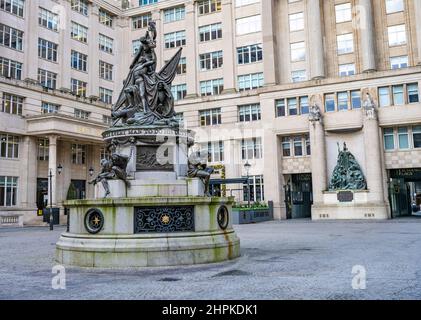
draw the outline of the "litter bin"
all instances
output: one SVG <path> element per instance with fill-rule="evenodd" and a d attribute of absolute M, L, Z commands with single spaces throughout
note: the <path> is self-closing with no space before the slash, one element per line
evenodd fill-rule
<path fill-rule="evenodd" d="M 57 225 L 61 222 L 59 220 L 60 208 L 52 208 L 53 218 L 53 225 Z M 43 222 L 51 223 L 50 222 L 50 208 L 44 208 L 43 211 Z"/>

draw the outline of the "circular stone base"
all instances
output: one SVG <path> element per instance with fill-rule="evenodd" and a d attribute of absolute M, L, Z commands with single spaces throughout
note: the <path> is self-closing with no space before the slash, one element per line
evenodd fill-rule
<path fill-rule="evenodd" d="M 240 241 L 233 229 L 223 231 L 184 233 L 174 233 L 123 235 L 116 236 L 112 235 L 95 236 L 66 233 L 62 234 L 56 246 L 56 261 L 64 265 L 84 267 L 113 268 L 148 267 L 165 266 L 188 265 L 219 262 L 240 257 Z"/>

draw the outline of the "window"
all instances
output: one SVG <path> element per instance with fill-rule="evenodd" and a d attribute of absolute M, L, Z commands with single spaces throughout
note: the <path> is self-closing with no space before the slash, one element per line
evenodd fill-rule
<path fill-rule="evenodd" d="M 0 207 L 5 207 L 16 206 L 17 202 L 18 187 L 17 180 L 18 182 L 18 177 L 6 176 L 0 176 Z"/>
<path fill-rule="evenodd" d="M 99 50 L 112 54 L 113 52 L 113 39 L 104 35 L 100 34 L 99 35 Z"/>
<path fill-rule="evenodd" d="M 303 154 L 303 144 L 301 135 L 293 138 L 294 150 L 294 156 L 302 156 Z"/>
<path fill-rule="evenodd" d="M 339 65 L 339 76 L 347 76 L 354 75 L 355 73 L 355 64 L 341 64 L 343 65 Z"/>
<path fill-rule="evenodd" d="M 249 177 L 249 182 L 248 184 L 244 184 L 243 189 L 243 200 L 246 201 L 250 200 L 251 201 L 255 201 L 257 202 L 264 201 L 264 186 L 263 177 L 264 176 L 261 175 L 257 176 L 253 176 Z M 248 194 L 249 188 L 250 185 L 250 195 Z"/>
<path fill-rule="evenodd" d="M 335 95 L 333 94 L 326 94 L 325 97 L 325 111 L 327 112 L 331 112 L 335 111 L 336 107 L 335 100 Z"/>
<path fill-rule="evenodd" d="M 399 149 L 409 149 L 409 142 L 408 129 L 405 127 L 402 127 L 398 128 L 398 141 Z"/>
<path fill-rule="evenodd" d="M 201 126 L 205 126 L 216 125 L 221 124 L 221 109 L 219 108 L 214 108 L 216 109 L 212 109 L 199 111 L 200 123 Z"/>
<path fill-rule="evenodd" d="M 263 73 L 255 73 L 251 74 L 241 75 L 237 77 L 239 91 L 254 89 L 261 87 L 265 84 L 264 83 Z"/>
<path fill-rule="evenodd" d="M 349 109 L 348 108 L 348 92 L 339 92 L 337 93 L 338 105 L 338 111 L 345 110 Z"/>
<path fill-rule="evenodd" d="M 6 134 L 0 134 L 0 156 L 1 158 L 16 159 L 19 157 L 19 136 L 17 136 Z"/>
<path fill-rule="evenodd" d="M 201 96 L 205 96 L 216 95 L 221 94 L 224 88 L 223 80 L 224 79 L 220 78 L 219 79 L 215 79 L 211 80 L 203 81 L 200 82 L 200 90 Z"/>
<path fill-rule="evenodd" d="M 39 38 L 38 41 L 38 57 L 44 59 L 55 62 L 57 62 L 57 51 L 58 45 L 52 42 Z"/>
<path fill-rule="evenodd" d="M 243 105 L 238 107 L 239 119 L 240 122 L 245 122 L 261 120 L 261 115 L 260 104 L 250 104 L 248 105 Z"/>
<path fill-rule="evenodd" d="M 23 48 L 23 32 L 17 29 L 7 26 L 3 24 L 0 24 L 0 45 L 21 51 Z"/>
<path fill-rule="evenodd" d="M 1 111 L 5 113 L 13 114 L 18 115 L 22 115 L 22 113 L 24 98 L 19 96 L 6 93 L 3 93 L 2 102 L 2 106 Z"/>
<path fill-rule="evenodd" d="M 306 81 L 307 79 L 307 77 L 306 70 L 294 70 L 296 71 L 292 71 L 291 74 L 292 82 L 299 82 Z"/>
<path fill-rule="evenodd" d="M 412 83 L 414 84 L 408 84 L 407 87 L 408 102 L 411 103 L 415 103 L 419 102 L 418 84 L 416 83 Z"/>
<path fill-rule="evenodd" d="M 399 56 L 395 57 L 391 57 L 390 60 L 391 69 L 397 69 L 404 68 L 408 67 L 408 56 Z"/>
<path fill-rule="evenodd" d="M 345 4 L 336 5 L 335 8 L 336 19 L 336 23 L 346 22 L 347 21 L 351 21 L 352 19 L 351 3 L 343 3 Z"/>
<path fill-rule="evenodd" d="M 303 114 L 308 114 L 309 112 L 309 103 L 308 96 L 304 96 L 299 98 L 300 102 L 300 113 Z"/>
<path fill-rule="evenodd" d="M 187 88 L 186 84 L 179 84 L 177 85 L 172 85 L 171 90 L 173 96 L 175 101 L 184 99 L 187 93 Z"/>
<path fill-rule="evenodd" d="M 247 5 L 255 3 L 257 3 L 261 0 L 236 0 L 235 2 L 235 6 L 238 7 Z"/>
<path fill-rule="evenodd" d="M 71 9 L 82 14 L 86 16 L 88 15 L 88 2 L 85 0 L 71 0 Z"/>
<path fill-rule="evenodd" d="M 207 149 L 208 162 L 217 162 L 224 161 L 224 146 L 223 141 L 215 141 L 213 142 L 209 142 L 205 145 L 202 145 L 202 149 Z"/>
<path fill-rule="evenodd" d="M 311 148 L 309 135 L 305 135 L 304 139 L 305 139 L 306 155 L 311 155 Z"/>
<path fill-rule="evenodd" d="M 259 15 L 255 15 L 253 16 L 236 19 L 236 31 L 237 35 L 242 35 L 261 31 L 261 16 Z"/>
<path fill-rule="evenodd" d="M 416 126 L 412 127 L 413 138 L 414 148 L 421 148 L 421 126 Z"/>
<path fill-rule="evenodd" d="M 221 11 L 222 7 L 221 6 L 221 0 L 202 0 L 198 2 L 198 6 L 199 14 L 200 15 Z"/>
<path fill-rule="evenodd" d="M 394 148 L 394 132 L 393 128 L 385 128 L 384 131 L 384 146 L 385 150 L 393 150 Z"/>
<path fill-rule="evenodd" d="M 297 98 L 289 98 L 287 99 L 288 115 L 297 115 L 298 113 L 297 102 Z"/>
<path fill-rule="evenodd" d="M 306 59 L 306 53 L 305 42 L 298 42 L 296 43 L 291 43 L 290 45 L 291 57 L 291 61 L 294 62 L 298 61 L 302 61 Z"/>
<path fill-rule="evenodd" d="M 83 42 L 83 43 L 87 43 L 87 37 L 88 29 L 85 27 L 79 24 L 72 21 L 71 26 L 71 38 L 75 40 Z"/>
<path fill-rule="evenodd" d="M 84 145 L 76 144 L 72 144 L 72 148 L 71 146 L 72 152 L 72 163 L 75 164 L 85 164 L 86 156 L 86 146 Z"/>
<path fill-rule="evenodd" d="M 99 90 L 100 101 L 101 101 L 107 104 L 112 104 L 113 91 L 102 87 L 100 87 Z"/>
<path fill-rule="evenodd" d="M 300 13 L 290 14 L 289 17 L 289 27 L 291 32 L 296 31 L 303 30 L 304 28 L 304 16 L 303 12 L 298 12 Z"/>
<path fill-rule="evenodd" d="M 352 109 L 357 109 L 361 108 L 361 92 L 358 90 L 353 90 L 355 91 L 351 91 L 351 105 Z"/>
<path fill-rule="evenodd" d="M 108 12 L 105 10 L 101 8 L 99 10 L 99 22 L 104 25 L 110 27 L 114 26 L 113 25 L 113 15 Z"/>
<path fill-rule="evenodd" d="M 183 31 L 179 31 L 171 33 L 165 34 L 164 37 L 165 44 L 165 48 L 173 48 L 182 46 L 186 45 L 186 35 L 184 29 Z"/>
<path fill-rule="evenodd" d="M 262 138 L 258 137 L 257 138 L 247 139 L 243 139 L 242 142 L 242 160 L 246 160 L 261 159 L 262 157 L 262 144 L 261 139 Z"/>
<path fill-rule="evenodd" d="M 133 29 L 139 29 L 148 27 L 149 22 L 152 20 L 152 16 L 151 13 L 147 13 L 147 14 L 140 15 L 132 18 L 132 25 Z"/>
<path fill-rule="evenodd" d="M 351 33 L 347 33 L 349 34 L 338 35 L 337 38 L 337 53 L 340 54 L 346 54 L 351 53 L 354 51 L 353 34 Z"/>
<path fill-rule="evenodd" d="M 187 66 L 186 61 L 186 57 L 182 57 L 179 62 L 179 63 L 177 67 L 176 74 L 180 75 L 181 74 L 185 74 L 186 72 Z"/>
<path fill-rule="evenodd" d="M 385 0 L 386 4 L 386 10 L 387 14 L 403 11 L 404 9 L 404 1 L 402 0 Z"/>
<path fill-rule="evenodd" d="M 401 45 L 406 44 L 406 34 L 405 25 L 403 24 L 401 25 L 397 25 L 388 27 L 388 32 L 389 46 L 397 46 Z"/>
<path fill-rule="evenodd" d="M 87 70 L 87 55 L 81 53 L 73 50 L 71 52 L 71 66 L 72 68 L 77 70 L 86 72 Z"/>
<path fill-rule="evenodd" d="M 199 36 L 200 42 L 204 42 L 218 39 L 222 38 L 222 25 L 221 23 L 217 23 L 215 24 L 207 25 L 199 27 Z"/>
<path fill-rule="evenodd" d="M 48 161 L 49 159 L 49 139 L 38 138 L 38 160 L 43 161 Z"/>
<path fill-rule="evenodd" d="M 86 97 L 86 95 L 87 83 L 76 79 L 71 78 L 71 91 L 76 95 Z"/>
<path fill-rule="evenodd" d="M 153 4 L 158 2 L 158 0 L 139 0 L 139 6 L 143 6 Z"/>
<path fill-rule="evenodd" d="M 103 115 L 102 118 L 102 122 L 107 125 L 111 125 L 113 121 L 111 116 L 105 115 Z"/>
<path fill-rule="evenodd" d="M 396 105 L 402 105 L 405 103 L 404 100 L 404 86 L 402 85 L 394 85 L 396 86 L 392 86 L 393 100 L 393 104 Z"/>
<path fill-rule="evenodd" d="M 291 155 L 291 144 L 290 137 L 282 137 L 282 155 L 285 157 L 290 157 Z"/>
<path fill-rule="evenodd" d="M 103 61 L 99 61 L 99 75 L 101 79 L 110 80 L 114 79 L 113 78 L 113 65 L 110 64 Z"/>
<path fill-rule="evenodd" d="M 24 0 L 0 0 L 0 9 L 7 12 L 14 14 L 18 16 L 23 17 L 24 11 Z"/>
<path fill-rule="evenodd" d="M 51 89 L 56 89 L 57 78 L 57 74 L 43 69 L 38 69 L 38 82 L 39 82 L 41 86 Z"/>
<path fill-rule="evenodd" d="M 50 11 L 40 7 L 39 10 L 38 22 L 40 26 L 41 26 L 54 31 L 58 31 L 59 16 L 56 14 Z"/>
<path fill-rule="evenodd" d="M 209 53 L 201 54 L 199 56 L 199 60 L 200 70 L 203 71 L 210 70 L 222 67 L 223 63 L 223 54 L 222 50 L 213 52 Z"/>
<path fill-rule="evenodd" d="M 185 18 L 185 7 L 183 6 L 181 7 L 176 7 L 164 10 L 164 21 L 165 23 L 182 20 Z"/>
<path fill-rule="evenodd" d="M 246 64 L 261 61 L 263 60 L 263 54 L 262 45 L 260 44 L 255 44 L 253 45 L 245 46 L 237 48 L 237 60 L 239 65 Z"/>
<path fill-rule="evenodd" d="M 52 113 L 56 113 L 60 110 L 59 109 L 60 106 L 56 104 L 46 102 L 42 102 L 41 107 L 41 113 L 45 114 Z"/>
<path fill-rule="evenodd" d="M 22 63 L 15 61 L 2 57 L 0 57 L 0 72 L 1 76 L 8 78 L 19 80 L 21 80 L 22 72 Z"/>
<path fill-rule="evenodd" d="M 286 116 L 285 104 L 285 100 L 284 99 L 280 99 L 275 101 L 276 117 L 279 117 Z"/>
<path fill-rule="evenodd" d="M 390 106 L 391 104 L 390 94 L 389 87 L 381 87 L 378 89 L 379 99 L 379 106 L 382 107 Z"/>
<path fill-rule="evenodd" d="M 91 113 L 80 109 L 75 108 L 74 111 L 74 117 L 82 119 L 89 119 L 90 114 Z"/>

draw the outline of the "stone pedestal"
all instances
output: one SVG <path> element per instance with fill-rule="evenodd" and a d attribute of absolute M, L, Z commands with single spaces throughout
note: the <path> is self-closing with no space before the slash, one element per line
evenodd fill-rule
<path fill-rule="evenodd" d="M 188 191 L 188 195 L 191 196 L 203 196 L 204 194 L 205 187 L 203 182 L 198 178 L 188 178 L 187 181 Z"/>
<path fill-rule="evenodd" d="M 63 233 L 56 246 L 56 262 L 66 265 L 85 267 L 110 268 L 144 267 L 186 265 L 217 262 L 237 258 L 240 254 L 240 242 L 232 227 L 231 206 L 234 198 L 185 197 L 147 197 L 91 200 L 75 200 L 67 201 L 65 205 L 70 209 L 69 226 L 69 232 Z M 92 209 L 98 216 L 99 231 L 93 230 L 86 224 Z"/>
<path fill-rule="evenodd" d="M 110 194 L 106 197 L 113 198 L 127 197 L 127 192 L 125 183 L 121 180 L 110 180 L 108 181 L 110 192 Z M 103 183 L 99 183 L 95 185 L 95 198 L 98 199 L 104 198 L 105 194 L 105 190 L 102 184 Z"/>

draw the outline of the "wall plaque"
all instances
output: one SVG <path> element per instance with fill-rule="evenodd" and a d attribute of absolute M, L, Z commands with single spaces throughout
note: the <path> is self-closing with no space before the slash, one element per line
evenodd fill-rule
<path fill-rule="evenodd" d="M 337 200 L 340 202 L 352 202 L 353 200 L 353 192 L 349 191 L 339 191 L 337 194 Z"/>
<path fill-rule="evenodd" d="M 134 207 L 134 233 L 155 232 L 179 232 L 194 231 L 194 206 L 157 206 L 153 207 Z"/>
<path fill-rule="evenodd" d="M 170 146 L 148 146 L 142 145 L 137 147 L 136 158 L 136 170 L 139 171 L 149 170 L 164 171 L 174 171 L 173 158 L 173 148 Z"/>

